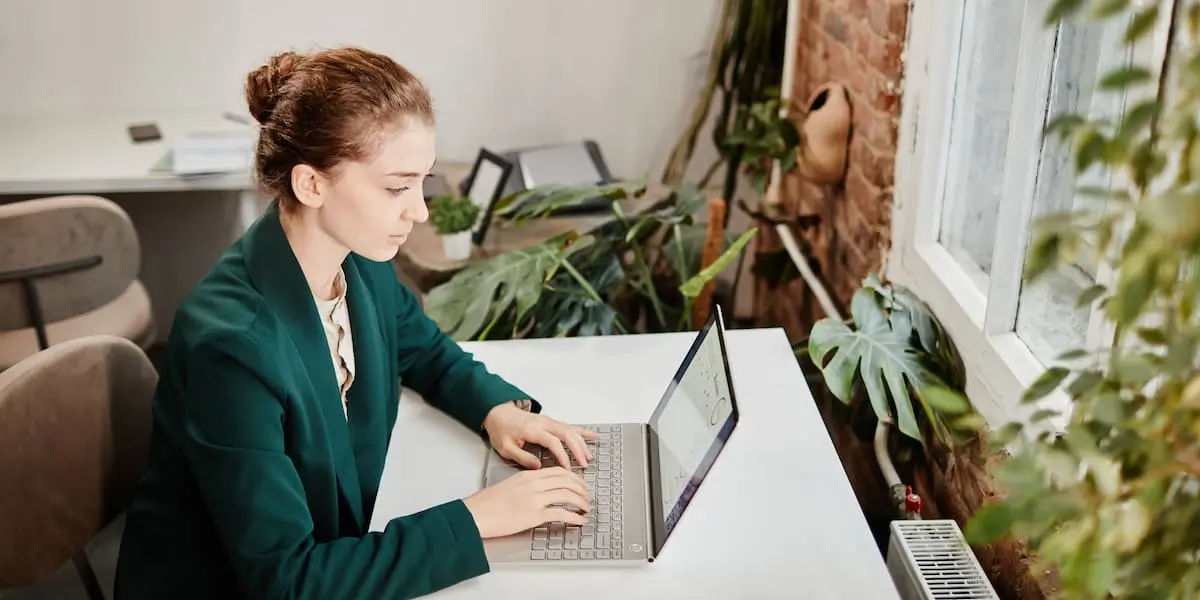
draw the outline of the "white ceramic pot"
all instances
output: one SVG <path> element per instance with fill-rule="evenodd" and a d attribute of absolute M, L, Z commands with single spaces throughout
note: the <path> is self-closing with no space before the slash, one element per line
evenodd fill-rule
<path fill-rule="evenodd" d="M 465 260 L 470 257 L 471 245 L 471 233 L 469 230 L 463 232 L 447 235 L 440 236 L 443 244 L 444 253 L 447 259 L 454 260 Z"/>

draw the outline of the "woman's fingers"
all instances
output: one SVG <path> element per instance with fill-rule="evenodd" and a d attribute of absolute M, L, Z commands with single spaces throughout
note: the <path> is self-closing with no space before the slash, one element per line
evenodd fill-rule
<path fill-rule="evenodd" d="M 539 470 L 535 485 L 536 492 L 547 493 L 560 489 L 567 489 L 586 499 L 590 498 L 590 492 L 583 478 L 570 470 L 559 467 L 550 467 Z"/>
<path fill-rule="evenodd" d="M 586 468 L 591 458 L 587 448 L 586 443 L 577 428 L 564 425 L 560 425 L 554 433 L 565 443 L 575 457 L 578 464 Z"/>
<path fill-rule="evenodd" d="M 505 448 L 507 457 L 528 469 L 538 469 L 541 465 L 540 460 L 534 455 L 515 443 L 508 443 Z"/>
<path fill-rule="evenodd" d="M 569 457 L 560 439 L 552 432 L 548 429 L 541 429 L 538 433 L 535 442 L 550 450 L 554 455 L 559 465 L 565 468 L 569 469 L 571 465 Z"/>
<path fill-rule="evenodd" d="M 569 488 L 560 488 L 549 491 L 542 495 L 542 499 L 540 502 L 543 506 L 560 505 L 567 505 L 575 507 L 580 511 L 587 512 L 591 510 L 591 504 L 588 498 Z"/>
<path fill-rule="evenodd" d="M 543 523 L 560 522 L 579 526 L 586 525 L 588 521 L 586 516 L 563 508 L 555 507 L 547 507 L 543 512 Z"/>

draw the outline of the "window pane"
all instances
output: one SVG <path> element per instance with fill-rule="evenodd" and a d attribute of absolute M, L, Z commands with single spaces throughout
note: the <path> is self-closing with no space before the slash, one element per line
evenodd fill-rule
<path fill-rule="evenodd" d="M 1120 94 L 1096 91 L 1096 81 L 1111 69 L 1130 62 L 1130 52 L 1120 44 L 1126 23 L 1113 20 L 1102 24 L 1064 26 L 1059 33 L 1050 92 L 1050 115 L 1071 112 L 1096 117 L 1120 118 L 1126 99 Z M 1042 362 L 1049 363 L 1066 350 L 1082 347 L 1086 344 L 1090 312 L 1089 308 L 1075 308 L 1078 295 L 1095 282 L 1096 270 L 1092 248 L 1084 248 L 1072 264 L 1061 264 L 1037 282 L 1025 284 L 1020 294 L 1016 323 L 1016 332 Z M 1034 218 L 1048 213 L 1097 207 L 1094 199 L 1085 199 L 1074 193 L 1079 186 L 1106 187 L 1111 185 L 1111 174 L 1097 167 L 1079 175 L 1075 172 L 1070 145 L 1051 137 L 1045 144 L 1040 161 L 1033 214 Z"/>
<path fill-rule="evenodd" d="M 962 23 L 952 101 L 949 145 L 939 240 L 975 279 L 983 291 L 987 290 L 1004 173 L 1003 168 L 1018 62 L 1017 42 L 1020 38 L 1024 2 L 972 2 L 961 2 Z"/>

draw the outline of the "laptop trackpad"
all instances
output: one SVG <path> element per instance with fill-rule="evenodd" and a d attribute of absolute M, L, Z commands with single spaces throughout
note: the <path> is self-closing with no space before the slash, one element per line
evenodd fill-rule
<path fill-rule="evenodd" d="M 508 464 L 508 462 L 493 451 L 490 451 L 487 461 L 487 470 L 485 478 L 485 487 L 493 485 L 510 477 L 524 470 L 522 467 Z"/>

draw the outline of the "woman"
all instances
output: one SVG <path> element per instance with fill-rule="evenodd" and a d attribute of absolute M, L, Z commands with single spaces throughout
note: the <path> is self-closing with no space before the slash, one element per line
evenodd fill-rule
<path fill-rule="evenodd" d="M 428 217 L 421 187 L 435 159 L 434 116 L 428 92 L 412 74 L 385 56 L 345 47 L 306 55 L 283 53 L 248 76 L 245 89 L 250 110 L 261 126 L 255 162 L 258 178 L 277 200 L 184 300 L 175 319 L 154 404 L 154 430 L 149 459 L 128 514 L 117 573 L 117 599 L 206 598 L 407 598 L 432 592 L 488 571 L 481 539 L 512 534 L 551 520 L 583 524 L 581 515 L 551 504 L 590 508 L 583 479 L 563 467 L 543 468 L 521 447 L 532 442 L 553 449 L 566 467 L 569 453 L 586 465 L 589 433 L 540 415 L 540 405 L 466 354 L 424 314 L 416 297 L 398 282 L 390 262 L 414 226 Z M 532 469 L 471 496 L 391 521 L 383 532 L 367 532 L 397 411 L 401 383 L 490 441 L 499 453 Z"/>

